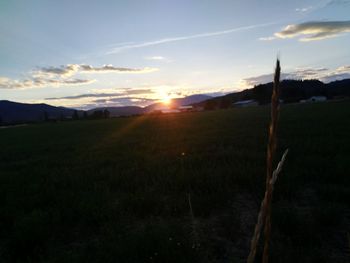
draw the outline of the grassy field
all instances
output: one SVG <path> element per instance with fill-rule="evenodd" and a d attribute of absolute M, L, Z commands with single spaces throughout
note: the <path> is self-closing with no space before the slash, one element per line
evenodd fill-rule
<path fill-rule="evenodd" d="M 91 121 L 77 121 L 34 125 L 0 130 L 0 262 L 225 262 L 245 262 L 265 185 L 265 163 L 269 107 L 254 107 L 216 111 L 173 115 L 133 117 Z M 271 262 L 349 262 L 350 204 L 350 101 L 282 106 L 278 134 L 278 157 L 286 148 L 290 149 L 284 169 L 277 182 L 273 199 Z M 190 193 L 193 217 L 189 204 Z"/>

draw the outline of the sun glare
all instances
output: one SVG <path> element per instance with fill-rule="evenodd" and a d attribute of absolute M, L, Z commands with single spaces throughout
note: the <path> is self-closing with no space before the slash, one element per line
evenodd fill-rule
<path fill-rule="evenodd" d="M 166 96 L 162 98 L 161 101 L 163 104 L 168 105 L 171 103 L 171 98 L 168 96 Z"/>
<path fill-rule="evenodd" d="M 171 104 L 171 97 L 169 93 L 164 89 L 162 89 L 158 91 L 158 93 L 159 99 L 161 103 L 167 106 L 170 104 Z"/>

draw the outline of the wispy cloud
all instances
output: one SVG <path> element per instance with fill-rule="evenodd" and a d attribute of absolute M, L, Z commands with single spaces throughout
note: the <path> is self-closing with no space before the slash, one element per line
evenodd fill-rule
<path fill-rule="evenodd" d="M 299 40 L 302 41 L 312 41 L 325 39 L 335 37 L 341 35 L 342 33 L 346 33 L 350 32 L 350 21 L 313 21 L 311 22 L 307 22 L 299 24 L 294 24 L 286 26 L 282 31 L 275 33 L 275 36 L 279 38 L 291 38 L 300 37 Z"/>
<path fill-rule="evenodd" d="M 297 8 L 295 10 L 296 12 L 303 13 L 307 12 L 313 9 L 313 7 L 311 6 L 307 6 L 309 7 Z"/>
<path fill-rule="evenodd" d="M 39 69 L 37 69 L 33 71 L 33 75 L 37 77 L 45 77 L 43 76 L 49 77 L 53 77 L 54 75 L 58 75 L 62 77 L 69 77 L 76 73 L 79 69 L 79 65 L 73 64 L 69 64 L 67 65 L 66 65 L 58 67 L 43 67 Z"/>
<path fill-rule="evenodd" d="M 83 85 L 90 84 L 96 81 L 95 79 L 49 79 L 39 78 L 35 77 L 35 78 L 19 80 L 15 80 L 8 78 L 4 77 L 0 77 L 0 89 L 27 89 L 31 88 L 50 87 L 70 86 L 79 85 Z"/>
<path fill-rule="evenodd" d="M 168 43 L 188 40 L 193 39 L 210 37 L 217 36 L 234 33 L 236 32 L 249 30 L 252 29 L 264 27 L 272 25 L 277 23 L 267 23 L 263 24 L 258 24 L 240 27 L 220 31 L 203 33 L 199 34 L 169 38 L 165 38 L 157 40 L 139 43 L 135 43 L 123 45 L 119 45 L 107 52 L 107 54 L 111 54 L 120 53 L 127 50 L 146 47 L 158 45 Z"/>
<path fill-rule="evenodd" d="M 161 61 L 166 60 L 166 58 L 162 56 L 148 56 L 150 57 L 145 57 L 146 60 L 156 60 Z"/>
<path fill-rule="evenodd" d="M 36 76 L 43 76 L 48 75 L 52 76 L 54 75 L 62 77 L 69 77 L 75 74 L 80 73 L 148 73 L 153 72 L 159 70 L 156 68 L 148 68 L 150 67 L 142 68 L 136 68 L 116 67 L 110 64 L 104 65 L 100 67 L 95 67 L 90 65 L 84 64 L 69 64 L 56 67 L 45 67 L 37 69 L 32 73 Z"/>
<path fill-rule="evenodd" d="M 337 80 L 345 79 L 346 78 L 350 78 L 350 66 L 342 66 L 334 69 L 322 68 L 296 68 L 295 70 L 281 74 L 281 79 L 296 79 L 300 80 L 309 79 L 318 79 L 326 83 Z M 272 82 L 273 78 L 273 74 L 263 74 L 265 75 L 253 76 L 255 77 L 246 78 L 240 81 L 240 88 L 247 88 L 252 87 L 256 85 L 265 83 Z"/>
<path fill-rule="evenodd" d="M 124 96 L 129 95 L 127 96 L 134 95 L 147 95 L 152 94 L 155 92 L 153 90 L 149 89 L 132 89 L 112 90 L 111 88 L 111 92 L 108 93 L 104 92 L 100 93 L 98 92 L 92 93 L 88 93 L 71 96 L 45 98 L 45 100 L 67 100 L 67 99 L 71 100 L 83 98 L 108 98 Z"/>
<path fill-rule="evenodd" d="M 350 0 L 332 0 L 325 6 L 338 5 L 345 5 L 350 4 Z"/>
<path fill-rule="evenodd" d="M 138 69 L 140 68 L 131 68 L 115 67 L 112 65 L 105 65 L 101 67 L 93 67 L 89 65 L 79 65 L 80 72 L 85 73 L 136 73 L 140 74 L 145 73 L 149 73 L 154 72 L 159 70 L 156 68 L 149 68 L 149 67 Z"/>
<path fill-rule="evenodd" d="M 0 89 L 27 89 L 32 88 L 51 87 L 55 87 L 75 85 L 83 85 L 90 84 L 96 81 L 95 79 L 91 79 L 71 78 L 75 75 L 80 73 L 84 74 L 107 73 L 113 73 L 122 74 L 120 73 L 137 74 L 149 73 L 159 70 L 156 68 L 132 68 L 116 67 L 112 65 L 104 65 L 101 67 L 94 67 L 90 65 L 82 64 L 69 64 L 56 67 L 44 67 L 36 69 L 31 72 L 27 78 L 23 79 L 12 79 L 5 77 L 0 77 Z"/>
<path fill-rule="evenodd" d="M 263 37 L 259 38 L 259 40 L 264 41 L 271 41 L 277 38 L 273 36 L 268 36 L 270 37 Z"/>
<path fill-rule="evenodd" d="M 89 108 L 111 106 L 128 106 L 132 105 L 137 106 L 146 106 L 158 100 L 159 100 L 159 95 L 154 89 L 150 88 L 136 88 L 112 89 L 93 89 L 86 93 L 74 95 L 58 97 L 52 97 L 46 98 L 41 101 L 35 101 L 40 102 L 48 103 L 53 105 L 71 107 L 85 108 Z"/>

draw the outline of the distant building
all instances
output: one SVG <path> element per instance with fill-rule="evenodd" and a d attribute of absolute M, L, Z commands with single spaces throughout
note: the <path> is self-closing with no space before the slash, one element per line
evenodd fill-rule
<path fill-rule="evenodd" d="M 178 113 L 181 111 L 177 109 L 164 109 L 160 111 L 162 112 L 160 113 L 166 113 L 164 114 L 169 113 Z"/>
<path fill-rule="evenodd" d="M 313 96 L 309 98 L 308 101 L 313 102 L 317 102 L 326 101 L 327 99 L 327 97 L 323 96 Z"/>
<path fill-rule="evenodd" d="M 177 109 L 181 112 L 186 112 L 193 111 L 194 110 L 193 106 L 181 106 Z"/>
<path fill-rule="evenodd" d="M 233 106 L 236 107 L 243 107 L 258 106 L 258 102 L 254 100 L 243 100 L 241 101 L 240 101 L 233 103 Z"/>
<path fill-rule="evenodd" d="M 298 102 L 300 103 L 316 102 L 318 102 L 326 101 L 328 99 L 324 96 L 313 96 L 308 99 L 303 99 Z"/>
<path fill-rule="evenodd" d="M 193 110 L 196 111 L 204 111 L 204 107 L 200 106 L 196 106 L 196 108 L 195 106 Z"/>

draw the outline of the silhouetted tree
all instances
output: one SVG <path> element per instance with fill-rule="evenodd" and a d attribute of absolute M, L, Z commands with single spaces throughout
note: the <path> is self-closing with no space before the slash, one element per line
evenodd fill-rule
<path fill-rule="evenodd" d="M 87 111 L 84 111 L 83 114 L 83 118 L 85 119 L 89 118 L 88 117 Z"/>
<path fill-rule="evenodd" d="M 99 119 L 103 118 L 104 115 L 102 110 L 95 110 L 91 116 L 93 119 Z"/>
<path fill-rule="evenodd" d="M 76 110 L 74 110 L 72 117 L 72 119 L 77 120 L 79 119 L 78 111 Z"/>
<path fill-rule="evenodd" d="M 44 112 L 44 120 L 46 123 L 49 119 L 48 114 L 45 110 Z"/>
<path fill-rule="evenodd" d="M 109 118 L 110 114 L 110 113 L 106 108 L 103 112 L 103 117 L 105 118 Z"/>

